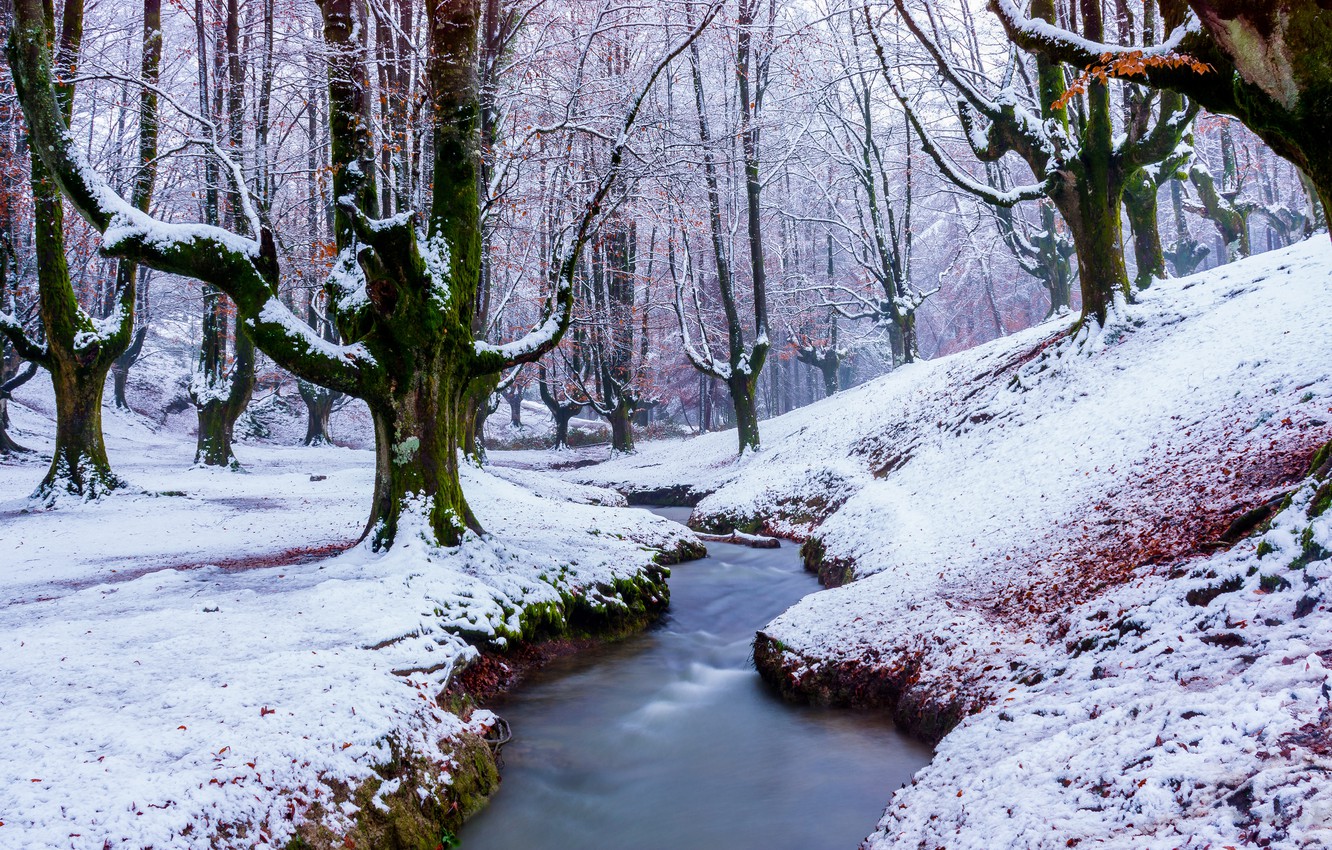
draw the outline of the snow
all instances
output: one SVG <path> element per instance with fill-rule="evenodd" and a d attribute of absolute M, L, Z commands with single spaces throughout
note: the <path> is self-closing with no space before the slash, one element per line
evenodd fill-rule
<path fill-rule="evenodd" d="M 277 297 L 271 297 L 264 305 L 258 315 L 257 322 L 278 325 L 293 342 L 293 346 L 298 343 L 312 354 L 318 354 L 335 363 L 344 363 L 374 365 L 374 358 L 360 342 L 347 345 L 334 344 L 324 339 L 309 325 L 298 318 Z"/>
<path fill-rule="evenodd" d="M 902 680 L 911 704 L 954 709 L 967 719 L 941 742 L 935 761 L 894 797 L 868 847 L 1216 847 L 1254 843 L 1290 848 L 1332 845 L 1332 748 L 1326 667 L 1332 663 L 1332 620 L 1320 585 L 1332 574 L 1324 549 L 1332 550 L 1332 517 L 1305 518 L 1309 484 L 1265 536 L 1226 549 L 1212 544 L 1235 518 L 1298 485 L 1314 450 L 1332 438 L 1332 338 L 1332 245 L 1320 238 L 1188 278 L 1162 282 L 1116 312 L 1105 328 L 1069 336 L 1064 318 L 952 357 L 919 364 L 761 425 L 764 451 L 737 459 L 733 432 L 641 446 L 639 455 L 563 473 L 575 481 L 633 492 L 685 486 L 700 498 L 693 520 L 713 531 L 732 526 L 821 541 L 829 574 L 850 583 L 807 597 L 761 630 L 782 648 L 788 673 L 804 682 L 846 668 Z M 1226 590 L 1203 605 L 1208 589 Z"/>
<path fill-rule="evenodd" d="M 334 782 L 360 783 L 389 758 L 389 738 L 435 757 L 437 782 L 449 782 L 448 741 L 495 723 L 489 711 L 459 718 L 432 699 L 449 675 L 477 652 L 473 645 L 503 645 L 524 607 L 579 592 L 613 605 L 597 588 L 642 573 L 658 548 L 672 548 L 689 532 L 643 512 L 562 501 L 594 502 L 594 489 L 523 474 L 542 496 L 471 467 L 463 473 L 470 502 L 490 534 L 453 550 L 434 549 L 412 532 L 422 517 L 404 515 L 398 544 L 385 556 L 356 544 L 371 495 L 373 454 L 361 450 L 248 445 L 242 450 L 248 474 L 191 468 L 193 443 L 180 433 L 154 432 L 137 416 L 105 416 L 109 455 L 132 489 L 99 500 L 44 512 L 25 498 L 45 469 L 39 459 L 0 465 L 0 733 L 7 755 L 0 763 L 0 849 L 283 847 L 311 803 L 330 800 Z M 33 448 L 50 451 L 49 384 L 35 379 L 11 403 L 16 437 Z"/>
<path fill-rule="evenodd" d="M 1089 40 L 1075 33 L 1039 19 L 1028 18 L 1012 0 L 995 0 L 992 7 L 1009 27 L 1050 44 L 1067 44 L 1084 53 L 1097 56 L 1113 56 L 1123 54 L 1130 49 L 1123 46 Z M 1160 44 L 1131 49 L 1133 53 L 1153 57 L 1169 57 L 1175 55 L 1186 36 L 1201 31 L 1201 24 L 1196 15 L 1190 10 L 1183 24 L 1174 28 Z"/>

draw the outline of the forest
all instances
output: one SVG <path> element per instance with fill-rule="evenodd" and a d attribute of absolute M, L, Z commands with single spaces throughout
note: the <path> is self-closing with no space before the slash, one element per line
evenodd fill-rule
<path fill-rule="evenodd" d="M 1332 847 L 1332 534 L 1332 340 L 1332 239 L 1332 22 L 1321 0 L 659 0 L 0 0 L 0 735 L 0 848 L 782 848 Z"/>

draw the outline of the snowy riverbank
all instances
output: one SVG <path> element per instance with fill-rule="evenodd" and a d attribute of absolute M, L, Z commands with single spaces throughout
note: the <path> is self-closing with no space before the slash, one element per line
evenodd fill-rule
<path fill-rule="evenodd" d="M 238 450 L 248 475 L 189 468 L 194 446 L 178 433 L 156 432 L 143 420 L 107 413 L 109 454 L 131 489 L 98 502 L 33 512 L 26 498 L 45 468 L 37 461 L 0 466 L 0 735 L 8 750 L 0 765 L 0 848 L 284 848 L 298 827 L 312 846 L 342 846 L 343 836 L 376 847 L 408 846 L 417 833 L 438 841 L 440 824 L 456 824 L 494 783 L 493 765 L 482 742 L 494 718 L 459 701 L 436 701 L 443 683 L 482 648 L 501 647 L 516 639 L 640 624 L 666 602 L 658 556 L 693 545 L 689 532 L 641 511 L 593 505 L 623 503 L 616 495 L 526 472 L 519 486 L 476 469 L 466 472 L 467 496 L 491 536 L 451 551 L 432 550 L 406 530 L 385 557 L 356 545 L 371 493 L 373 454 L 362 451 L 245 445 Z M 21 443 L 49 451 L 48 387 L 33 382 L 11 407 Z"/>
<path fill-rule="evenodd" d="M 1063 319 L 934 363 L 923 363 L 762 425 L 764 451 L 736 462 L 732 432 L 647 447 L 637 456 L 566 474 L 575 480 L 640 492 L 685 492 L 698 501 L 694 523 L 711 530 L 737 527 L 811 539 L 807 560 L 835 590 L 811 595 L 763 629 L 755 652 L 768 677 L 793 696 L 832 702 L 892 706 L 900 720 L 930 738 L 948 730 L 934 762 L 893 798 L 869 847 L 1239 846 L 1311 847 L 1332 844 L 1332 743 L 1325 663 L 1332 667 L 1332 622 L 1322 585 L 1332 573 L 1332 522 L 1307 485 L 1266 535 L 1240 540 L 1270 504 L 1300 484 L 1318 447 L 1332 438 L 1332 337 L 1332 245 L 1322 237 L 1190 278 L 1160 283 L 1098 331 L 1068 338 Z"/>

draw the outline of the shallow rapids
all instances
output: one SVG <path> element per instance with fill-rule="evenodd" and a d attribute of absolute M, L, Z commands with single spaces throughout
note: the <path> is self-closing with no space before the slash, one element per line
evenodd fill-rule
<path fill-rule="evenodd" d="M 768 551 L 710 542 L 708 558 L 672 567 L 670 611 L 660 624 L 633 639 L 553 663 L 494 708 L 510 722 L 515 738 L 504 750 L 503 785 L 488 807 L 461 832 L 463 850 L 852 850 L 873 828 L 891 793 L 929 760 L 929 749 L 899 733 L 887 719 L 866 714 L 789 705 L 768 690 L 752 667 L 751 644 L 755 631 L 819 585 L 802 567 L 794 544 Z M 684 521 L 689 509 L 660 509 L 656 513 Z"/>

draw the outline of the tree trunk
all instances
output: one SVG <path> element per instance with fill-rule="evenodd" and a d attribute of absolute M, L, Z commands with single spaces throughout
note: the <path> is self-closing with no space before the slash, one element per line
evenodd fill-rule
<path fill-rule="evenodd" d="M 521 393 L 506 395 L 506 400 L 510 408 L 511 427 L 515 429 L 521 429 L 523 426 L 521 417 L 522 409 L 523 397 Z"/>
<path fill-rule="evenodd" d="M 1066 242 L 1059 237 L 1054 206 L 1048 203 L 1042 203 L 1041 208 L 1042 234 L 1039 247 L 1045 271 L 1043 277 L 1050 295 L 1051 305 L 1047 318 L 1070 309 L 1072 304 L 1072 268 Z"/>
<path fill-rule="evenodd" d="M 115 407 L 120 410 L 131 410 L 127 400 L 127 383 L 129 371 L 129 366 L 123 367 L 119 365 L 119 358 L 111 370 L 113 382 L 113 398 Z"/>
<path fill-rule="evenodd" d="M 1079 280 L 1082 299 L 1082 322 L 1094 317 L 1101 325 L 1105 322 L 1117 294 L 1127 294 L 1128 280 L 1122 245 L 1119 193 L 1088 185 L 1084 182 L 1074 209 L 1060 208 L 1069 225 L 1079 263 Z"/>
<path fill-rule="evenodd" d="M 612 451 L 616 453 L 631 454 L 635 452 L 632 422 L 634 411 L 634 407 L 622 400 L 611 412 L 607 418 L 611 427 L 611 439 Z"/>
<path fill-rule="evenodd" d="M 745 450 L 756 451 L 760 449 L 759 425 L 755 395 L 756 376 L 738 374 L 726 382 L 733 405 L 740 454 L 744 454 Z"/>
<path fill-rule="evenodd" d="M 830 397 L 836 394 L 839 388 L 839 359 L 834 357 L 829 357 L 824 360 L 819 367 L 823 377 L 825 392 L 825 397 Z"/>
<path fill-rule="evenodd" d="M 1124 204 L 1133 238 L 1137 270 L 1134 283 L 1138 289 L 1147 289 L 1153 280 L 1164 279 L 1166 275 L 1165 259 L 1158 223 L 1158 203 L 1156 183 L 1145 170 L 1140 170 L 1126 182 L 1124 193 Z"/>
<path fill-rule="evenodd" d="M 575 411 L 571 409 L 562 409 L 553 413 L 555 430 L 554 434 L 555 440 L 553 449 L 558 451 L 569 447 L 568 437 L 569 433 L 569 424 Z"/>
<path fill-rule="evenodd" d="M 31 450 L 14 441 L 8 432 L 10 425 L 7 408 L 7 401 L 0 399 L 0 457 L 12 454 L 29 453 Z"/>
<path fill-rule="evenodd" d="M 298 391 L 307 409 L 307 432 L 304 442 L 304 446 L 315 446 L 332 445 L 330 419 L 333 408 L 342 394 L 302 380 L 298 380 Z"/>
<path fill-rule="evenodd" d="M 255 345 L 241 323 L 237 323 L 235 330 L 234 358 L 231 369 L 219 377 L 212 377 L 218 372 L 208 373 L 203 387 L 192 389 L 198 416 L 198 436 L 195 460 L 196 465 L 241 468 L 233 450 L 234 424 L 249 404 L 255 383 Z M 225 359 L 226 325 L 225 318 L 220 309 L 213 314 L 222 321 L 213 343 L 221 346 L 216 369 L 220 370 Z"/>
<path fill-rule="evenodd" d="M 1176 239 L 1166 256 L 1170 261 L 1176 276 L 1181 277 L 1193 274 L 1211 250 L 1191 237 L 1185 216 L 1183 204 L 1183 182 L 1178 179 L 1172 179 L 1170 183 L 1173 213 L 1177 235 Z"/>
<path fill-rule="evenodd" d="M 444 356 L 402 375 L 385 399 L 367 399 L 376 429 L 376 484 L 371 516 L 366 529 L 376 550 L 387 548 L 397 541 L 423 538 L 455 546 L 467 528 L 481 529 L 466 502 L 459 479 L 459 458 L 468 389 L 472 382 L 457 359 Z"/>
<path fill-rule="evenodd" d="M 16 442 L 7 433 L 12 424 L 9 417 L 8 404 L 12 392 L 32 378 L 37 370 L 37 364 L 29 362 L 22 370 L 12 368 L 11 362 L 4 358 L 3 345 L 0 345 L 0 456 L 18 453 L 28 453 L 32 451 Z"/>
<path fill-rule="evenodd" d="M 889 341 L 892 358 L 892 367 L 896 368 L 905 362 L 905 343 L 902 329 L 896 323 L 889 323 L 887 326 L 887 333 Z"/>
<path fill-rule="evenodd" d="M 56 403 L 56 441 L 50 470 L 33 495 L 51 504 L 62 493 L 86 499 L 95 499 L 126 485 L 111 470 L 101 428 L 101 413 L 104 385 L 110 362 L 95 363 L 89 367 L 57 361 L 51 371 Z"/>
<path fill-rule="evenodd" d="M 711 431 L 713 422 L 712 409 L 712 380 L 708 375 L 700 373 L 699 380 L 699 433 L 707 433 Z"/>
<path fill-rule="evenodd" d="M 132 342 L 125 352 L 115 359 L 111 369 L 113 380 L 113 393 L 114 403 L 117 409 L 127 411 L 131 410 L 126 393 L 129 370 L 137 361 L 142 352 L 147 332 L 147 326 L 143 325 L 136 331 Z"/>
<path fill-rule="evenodd" d="M 466 391 L 463 401 L 460 443 L 465 454 L 477 463 L 485 463 L 484 431 L 484 424 L 491 410 L 490 404 L 491 396 L 499 381 L 499 375 L 487 375 L 473 379 Z"/>

